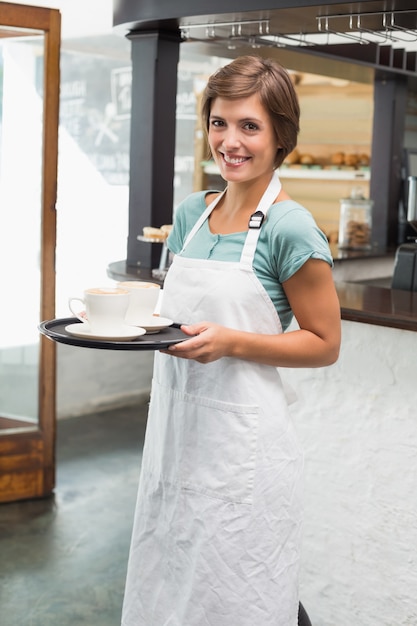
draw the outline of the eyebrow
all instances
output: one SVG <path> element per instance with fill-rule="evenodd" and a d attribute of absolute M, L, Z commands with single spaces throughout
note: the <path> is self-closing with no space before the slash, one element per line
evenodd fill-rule
<path fill-rule="evenodd" d="M 256 123 L 260 125 L 264 123 L 263 121 L 257 118 L 253 117 L 248 117 L 250 118 L 243 118 L 238 120 L 238 122 L 242 123 L 246 123 L 248 122 L 252 123 Z M 210 115 L 209 118 L 210 120 L 215 119 L 220 120 L 224 120 L 225 118 L 221 116 L 217 115 Z"/>

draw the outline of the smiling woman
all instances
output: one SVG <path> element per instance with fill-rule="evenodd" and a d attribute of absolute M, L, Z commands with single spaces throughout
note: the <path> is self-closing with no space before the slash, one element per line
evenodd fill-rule
<path fill-rule="evenodd" d="M 181 328 L 190 339 L 155 355 L 152 392 L 123 612 L 123 626 L 161 626 L 167 623 L 254 626 L 296 626 L 298 613 L 298 580 L 301 515 L 302 455 L 287 407 L 287 398 L 277 367 L 317 367 L 331 364 L 337 359 L 340 340 L 340 313 L 331 273 L 332 260 L 327 241 L 307 210 L 293 201 L 283 189 L 275 170 L 297 142 L 299 107 L 289 75 L 278 64 L 256 57 L 243 57 L 216 72 L 209 80 L 203 96 L 203 112 L 210 148 L 228 187 L 221 193 L 207 191 L 191 194 L 177 209 L 167 245 L 175 256 L 165 279 L 161 315 L 184 322 Z M 284 333 L 294 315 L 300 329 Z"/>

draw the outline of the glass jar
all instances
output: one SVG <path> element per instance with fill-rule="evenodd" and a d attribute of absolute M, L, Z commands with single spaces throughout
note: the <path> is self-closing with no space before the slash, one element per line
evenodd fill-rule
<path fill-rule="evenodd" d="M 353 188 L 349 198 L 340 199 L 340 215 L 338 244 L 340 248 L 355 250 L 371 249 L 372 210 L 373 201 L 365 198 L 361 188 Z"/>

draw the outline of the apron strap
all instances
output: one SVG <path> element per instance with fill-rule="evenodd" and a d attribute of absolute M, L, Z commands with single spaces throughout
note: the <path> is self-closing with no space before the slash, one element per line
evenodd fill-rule
<path fill-rule="evenodd" d="M 207 207 L 200 216 L 189 233 L 185 240 L 182 248 L 180 254 L 184 251 L 189 242 L 207 219 L 215 207 L 221 199 L 226 192 L 227 188 L 225 188 L 222 193 L 219 194 Z"/>
<path fill-rule="evenodd" d="M 281 189 L 281 184 L 277 172 L 274 172 L 273 176 L 258 205 L 256 212 L 251 215 L 248 227 L 248 231 L 240 259 L 240 265 L 246 267 L 252 267 L 255 253 L 262 226 L 265 220 L 268 209 L 278 195 Z"/>
<path fill-rule="evenodd" d="M 248 228 L 248 232 L 245 241 L 240 260 L 240 265 L 247 267 L 252 267 L 253 260 L 261 228 L 269 208 L 281 190 L 281 183 L 277 172 L 274 172 L 270 182 L 259 203 L 256 212 L 250 218 Z M 227 188 L 213 200 L 203 212 L 189 233 L 185 240 L 180 255 L 184 250 L 189 242 L 207 219 L 215 207 L 227 191 Z"/>

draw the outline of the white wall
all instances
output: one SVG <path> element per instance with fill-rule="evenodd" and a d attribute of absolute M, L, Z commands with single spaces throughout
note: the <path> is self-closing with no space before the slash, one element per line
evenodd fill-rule
<path fill-rule="evenodd" d="M 91 413 L 96 411 L 141 403 L 148 401 L 151 381 L 154 352 L 143 351 L 107 350 L 75 347 L 57 343 L 57 415 L 59 419 Z"/>
<path fill-rule="evenodd" d="M 291 407 L 305 451 L 306 465 L 305 499 L 306 503 L 301 598 L 309 613 L 314 626 L 413 626 L 417 624 L 417 405 L 414 393 L 417 381 L 417 333 L 351 322 L 343 322 L 343 339 L 340 359 L 335 365 L 323 369 L 286 371 L 286 379 L 298 390 L 299 400 Z"/>

